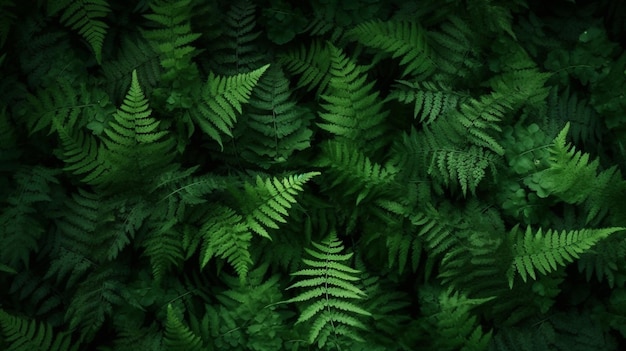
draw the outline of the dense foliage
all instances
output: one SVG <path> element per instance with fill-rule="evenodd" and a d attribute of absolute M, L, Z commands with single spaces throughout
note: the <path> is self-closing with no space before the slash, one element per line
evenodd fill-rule
<path fill-rule="evenodd" d="M 626 179 L 626 52 L 626 6 L 624 1 L 427 0 L 418 2 L 366 0 L 261 1 L 141 0 L 132 5 L 122 0 L 0 0 L 0 350 L 120 350 L 615 350 L 626 345 Z"/>

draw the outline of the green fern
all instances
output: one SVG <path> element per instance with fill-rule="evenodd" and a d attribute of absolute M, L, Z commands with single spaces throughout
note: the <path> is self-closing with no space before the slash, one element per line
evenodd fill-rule
<path fill-rule="evenodd" d="M 490 300 L 490 298 L 482 299 L 471 299 L 459 292 L 427 285 L 420 288 L 419 292 L 421 305 L 425 318 L 420 321 L 421 329 L 431 338 L 424 343 L 428 348 L 439 350 L 457 350 L 470 351 L 487 350 L 491 339 L 492 331 L 485 333 L 478 321 L 478 317 L 472 314 L 472 309 Z"/>
<path fill-rule="evenodd" d="M 161 222 L 157 219 L 153 219 L 149 222 L 156 225 L 143 243 L 145 250 L 144 254 L 149 257 L 154 278 L 157 283 L 161 283 L 171 266 L 177 267 L 181 265 L 183 260 L 183 246 L 180 239 L 181 235 L 179 228 L 177 226 L 176 214 L 168 213 L 169 215 L 165 221 Z"/>
<path fill-rule="evenodd" d="M 331 56 L 330 47 L 321 41 L 313 40 L 309 47 L 303 45 L 298 48 L 287 52 L 279 56 L 279 61 L 285 68 L 289 72 L 294 75 L 300 75 L 297 83 L 296 88 L 304 88 L 309 92 L 317 87 L 316 93 L 318 96 L 325 93 L 331 78 L 329 74 L 331 66 Z"/>
<path fill-rule="evenodd" d="M 249 228 L 255 233 L 270 240 L 271 238 L 268 230 L 275 229 L 279 229 L 279 223 L 286 223 L 286 219 L 289 215 L 288 211 L 292 205 L 297 203 L 296 196 L 303 191 L 303 185 L 316 176 L 320 174 L 319 172 L 309 172 L 281 178 L 276 177 L 264 179 L 257 175 L 255 184 L 245 183 L 244 193 L 239 200 L 242 213 L 244 214 L 244 221 Z"/>
<path fill-rule="evenodd" d="M 250 99 L 246 124 L 249 129 L 241 141 L 245 144 L 247 149 L 242 156 L 249 160 L 266 168 L 276 163 L 285 163 L 294 152 L 306 149 L 310 146 L 313 133 L 309 127 L 310 121 L 315 115 L 307 108 L 298 106 L 291 95 L 288 81 L 279 66 L 271 66 L 260 80 Z"/>
<path fill-rule="evenodd" d="M 353 283 L 360 279 L 355 275 L 360 272 L 342 263 L 352 258 L 353 253 L 341 254 L 344 245 L 338 239 L 334 231 L 320 243 L 311 242 L 315 250 L 305 249 L 312 259 L 303 259 L 304 264 L 310 268 L 304 269 L 296 272 L 291 275 L 305 277 L 300 281 L 291 285 L 286 289 L 305 288 L 304 292 L 286 301 L 287 303 L 310 302 L 301 312 L 296 324 L 311 322 L 308 338 L 308 342 L 312 344 L 317 341 L 318 347 L 322 348 L 328 343 L 333 344 L 336 338 L 347 337 L 357 341 L 364 341 L 354 330 L 358 329 L 365 330 L 367 326 L 359 319 L 364 316 L 371 316 L 371 313 L 358 306 L 358 302 L 351 302 L 351 300 L 361 300 L 365 298 L 366 294 Z"/>
<path fill-rule="evenodd" d="M 580 257 L 582 253 L 586 252 L 599 241 L 614 233 L 626 229 L 620 227 L 597 229 L 565 230 L 558 232 L 550 229 L 543 233 L 541 228 L 534 233 L 529 225 L 524 233 L 517 226 L 511 230 L 510 236 L 513 261 L 507 271 L 509 286 L 513 287 L 515 272 L 519 274 L 525 283 L 529 278 L 537 279 L 536 271 L 544 275 L 548 274 Z"/>
<path fill-rule="evenodd" d="M 190 110 L 191 115 L 193 119 L 207 135 L 217 142 L 223 149 L 222 134 L 232 137 L 232 130 L 237 120 L 237 115 L 242 113 L 242 104 L 248 103 L 252 91 L 261 76 L 267 69 L 270 65 L 266 65 L 250 72 L 238 74 L 234 76 L 223 77 L 210 73 L 206 83 L 202 89 L 201 98 L 202 99 L 198 106 Z"/>
<path fill-rule="evenodd" d="M 329 173 L 333 176 L 333 182 L 325 186 L 330 190 L 341 186 L 343 195 L 356 196 L 355 202 L 357 205 L 366 199 L 375 198 L 381 194 L 389 191 L 393 184 L 396 171 L 391 165 L 387 166 L 383 166 L 374 162 L 360 151 L 354 144 L 346 142 L 340 142 L 330 141 L 323 145 L 322 156 L 318 163 L 319 166 L 327 168 Z"/>
<path fill-rule="evenodd" d="M 437 31 L 429 32 L 428 39 L 428 43 L 432 50 L 432 59 L 435 63 L 437 68 L 437 74 L 441 80 L 454 83 L 462 78 L 471 80 L 484 65 L 480 55 L 480 47 L 476 44 L 480 42 L 476 37 L 476 32 L 471 29 L 467 22 L 455 15 L 450 15 Z"/>
<path fill-rule="evenodd" d="M 200 251 L 200 268 L 204 268 L 212 257 L 219 257 L 225 259 L 235 269 L 241 280 L 245 279 L 250 267 L 253 263 L 250 254 L 250 246 L 252 238 L 252 234 L 242 217 L 233 210 L 229 208 L 221 207 L 216 207 L 207 213 L 207 220 L 203 223 L 199 233 L 203 239 Z"/>
<path fill-rule="evenodd" d="M 48 0 L 48 15 L 55 15 L 61 11 L 63 12 L 60 19 L 61 23 L 77 31 L 90 45 L 95 55 L 97 62 L 101 64 L 102 58 L 102 47 L 107 33 L 108 25 L 104 22 L 100 20 L 107 16 L 111 11 L 109 4 L 106 0 L 81 0 L 77 1 L 67 0 Z"/>
<path fill-rule="evenodd" d="M 0 212 L 0 225 L 3 229 L 0 233 L 0 262 L 14 268 L 23 267 L 28 267 L 31 253 L 35 252 L 39 249 L 41 236 L 46 232 L 47 225 L 43 217 L 37 213 L 42 209 L 46 210 L 45 204 L 52 203 L 55 185 L 59 183 L 57 176 L 59 171 L 39 166 L 29 168 L 23 167 L 14 174 L 14 190 L 9 192 L 4 202 L 6 202 Z M 49 210 L 54 209 L 50 206 Z"/>
<path fill-rule="evenodd" d="M 263 33 L 260 31 L 255 31 L 256 23 L 256 4 L 248 0 L 238 0 L 231 2 L 229 10 L 222 16 L 221 35 L 215 46 L 211 48 L 214 53 L 211 64 L 211 71 L 220 75 L 231 76 L 243 73 L 247 73 L 260 68 L 267 60 L 265 54 L 258 44 L 258 37 Z"/>
<path fill-rule="evenodd" d="M 367 77 L 355 64 L 352 60 L 345 56 L 340 49 L 330 45 L 331 62 L 330 73 L 331 77 L 327 92 L 321 96 L 324 101 L 321 105 L 324 111 L 318 114 L 325 123 L 318 123 L 319 127 L 341 138 L 347 139 L 359 146 L 373 150 L 377 150 L 381 143 L 381 138 L 385 131 L 383 123 L 389 112 L 383 110 L 383 101 L 379 99 L 379 93 L 373 90 L 374 82 L 366 83 Z"/>
<path fill-rule="evenodd" d="M 113 120 L 104 131 L 103 144 L 107 153 L 104 156 L 111 168 L 107 177 L 108 183 L 121 185 L 120 183 L 125 181 L 137 184 L 145 184 L 147 179 L 154 176 L 173 160 L 173 140 L 167 137 L 169 131 L 159 130 L 160 122 L 151 116 L 151 110 L 139 84 L 136 71 L 133 71 L 131 85 L 122 105 L 113 115 Z"/>
<path fill-rule="evenodd" d="M 436 82 L 421 82 L 423 83 L 404 81 L 400 80 L 393 91 L 388 96 L 387 100 L 396 100 L 402 103 L 407 104 L 414 103 L 414 107 L 413 118 L 420 117 L 418 122 L 427 124 L 431 123 L 441 116 L 453 110 L 468 97 L 467 94 L 453 91 L 442 83 Z"/>
<path fill-rule="evenodd" d="M 183 350 L 194 351 L 207 350 L 203 346 L 202 340 L 189 329 L 181 320 L 175 311 L 171 304 L 167 306 L 167 316 L 165 324 L 165 332 L 163 342 L 167 350 Z"/>
<path fill-rule="evenodd" d="M 46 323 L 37 323 L 36 321 L 17 316 L 13 316 L 1 309 L 0 310 L 0 335 L 2 335 L 7 345 L 6 351 L 30 351 L 34 350 L 41 351 L 78 351 L 80 345 L 73 342 L 70 334 L 66 332 L 55 333 L 50 325 Z"/>
<path fill-rule="evenodd" d="M 392 21 L 384 22 L 379 20 L 361 23 L 347 32 L 347 36 L 356 40 L 365 45 L 391 54 L 393 58 L 401 57 L 400 66 L 405 66 L 402 75 L 403 77 L 408 75 L 423 78 L 428 76 L 434 71 L 434 64 L 429 56 L 425 30 L 414 22 L 400 22 Z"/>

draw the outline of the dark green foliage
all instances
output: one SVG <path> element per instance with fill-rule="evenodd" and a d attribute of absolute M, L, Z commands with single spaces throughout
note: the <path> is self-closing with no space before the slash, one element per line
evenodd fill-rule
<path fill-rule="evenodd" d="M 0 1 L 0 350 L 158 350 L 355 350 L 620 350 L 626 335 L 626 201 L 626 118 L 626 58 L 620 38 L 620 6 L 608 1 L 425 1 L 149 0 L 129 4 L 120 0 Z"/>

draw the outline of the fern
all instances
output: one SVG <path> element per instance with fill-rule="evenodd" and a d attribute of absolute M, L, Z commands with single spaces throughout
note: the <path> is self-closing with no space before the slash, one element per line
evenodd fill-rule
<path fill-rule="evenodd" d="M 370 312 L 366 311 L 351 301 L 364 299 L 366 294 L 353 283 L 360 279 L 355 275 L 360 272 L 351 268 L 343 263 L 351 258 L 353 254 L 341 254 L 344 245 L 337 239 L 336 233 L 332 232 L 329 236 L 320 243 L 311 243 L 316 250 L 304 249 L 313 259 L 303 259 L 303 263 L 311 268 L 300 270 L 291 275 L 306 277 L 300 281 L 291 285 L 286 289 L 301 288 L 307 289 L 298 295 L 286 301 L 287 303 L 304 302 L 310 301 L 306 308 L 302 310 L 296 324 L 310 321 L 311 325 L 307 341 L 311 344 L 317 341 L 318 347 L 323 348 L 328 342 L 340 337 L 348 337 L 358 341 L 364 341 L 353 329 L 360 329 L 365 330 L 366 326 L 358 318 L 365 316 L 372 316 Z"/>
<path fill-rule="evenodd" d="M 153 275 L 156 282 L 161 282 L 171 266 L 179 267 L 183 260 L 183 246 L 180 239 L 181 234 L 177 226 L 176 213 L 168 213 L 167 220 L 161 223 L 156 219 L 152 220 L 151 223 L 157 224 L 153 230 L 142 244 L 145 246 L 145 255 L 149 257 L 152 268 Z"/>
<path fill-rule="evenodd" d="M 330 46 L 320 41 L 313 40 L 309 48 L 303 45 L 298 48 L 287 52 L 279 56 L 279 61 L 289 73 L 300 76 L 297 83 L 296 88 L 305 88 L 310 91 L 317 87 L 316 95 L 324 94 L 332 77 L 328 74 L 331 67 L 331 57 Z"/>
<path fill-rule="evenodd" d="M 205 350 L 202 343 L 202 340 L 196 335 L 185 325 L 183 323 L 177 315 L 172 305 L 168 305 L 167 310 L 167 316 L 165 326 L 165 332 L 163 342 L 166 347 L 171 350 L 183 350 L 196 351 Z"/>
<path fill-rule="evenodd" d="M 429 76 L 434 71 L 434 65 L 429 56 L 429 50 L 427 44 L 425 32 L 419 25 L 413 22 L 399 22 L 393 21 L 383 22 L 379 20 L 361 23 L 347 32 L 347 36 L 355 39 L 366 46 L 381 50 L 391 54 L 393 58 L 401 57 L 399 64 L 405 67 L 402 76 L 414 76 L 422 78 Z"/>
<path fill-rule="evenodd" d="M 478 43 L 475 33 L 464 20 L 455 15 L 448 17 L 446 22 L 442 23 L 440 29 L 429 33 L 427 42 L 432 49 L 432 59 L 435 63 L 437 68 L 437 75 L 441 76 L 441 80 L 452 82 L 456 82 L 460 78 L 471 79 L 483 65 L 480 55 Z"/>
<path fill-rule="evenodd" d="M 385 131 L 382 124 L 389 112 L 383 110 L 383 102 L 378 97 L 378 93 L 373 91 L 373 83 L 366 83 L 366 77 L 351 59 L 346 57 L 341 50 L 331 45 L 330 50 L 331 56 L 330 79 L 328 90 L 321 98 L 325 101 L 321 105 L 324 111 L 318 114 L 325 123 L 318 123 L 319 127 L 341 138 L 347 139 L 362 147 L 366 146 L 372 150 L 376 150 L 381 143 L 380 139 Z"/>
<path fill-rule="evenodd" d="M 120 183 L 125 180 L 137 183 L 145 183 L 145 178 L 152 176 L 159 171 L 173 159 L 173 140 L 167 137 L 168 131 L 159 130 L 159 121 L 152 117 L 148 103 L 139 84 L 136 71 L 133 71 L 131 85 L 122 106 L 116 111 L 110 124 L 104 131 L 106 138 L 103 138 L 103 144 L 106 149 L 105 157 L 111 168 L 110 174 L 107 175 L 108 183 Z"/>
<path fill-rule="evenodd" d="M 427 124 L 431 123 L 441 116 L 457 108 L 458 105 L 464 101 L 468 95 L 453 91 L 441 83 L 431 82 L 415 83 L 401 80 L 387 98 L 389 100 L 396 100 L 402 103 L 407 104 L 414 103 L 414 107 L 413 118 L 420 117 L 418 122 Z"/>
<path fill-rule="evenodd" d="M 261 76 L 267 69 L 270 65 L 266 65 L 250 72 L 238 74 L 234 76 L 223 77 L 210 73 L 206 83 L 202 89 L 201 98 L 202 99 L 198 106 L 190 111 L 191 115 L 194 120 L 207 135 L 217 142 L 223 149 L 222 134 L 232 137 L 233 136 L 231 131 L 237 119 L 237 114 L 242 114 L 242 104 L 248 103 L 252 91 Z"/>
<path fill-rule="evenodd" d="M 304 107 L 297 106 L 289 90 L 289 83 L 279 66 L 272 66 L 261 79 L 255 89 L 249 102 L 250 111 L 246 114 L 249 138 L 244 139 L 248 150 L 242 155 L 260 166 L 268 167 L 276 163 L 285 163 L 294 152 L 308 148 L 313 134 L 309 126 L 310 121 L 313 117 L 313 112 Z"/>
<path fill-rule="evenodd" d="M 516 227 L 511 230 L 510 236 L 513 260 L 507 271 L 509 286 L 513 286 L 515 271 L 519 274 L 525 283 L 529 278 L 537 279 L 536 271 L 544 275 L 554 271 L 560 266 L 564 266 L 578 258 L 598 242 L 616 232 L 624 230 L 624 228 L 619 227 L 599 229 L 584 229 L 558 232 L 550 229 L 544 233 L 540 228 L 535 234 L 529 226 L 524 233 Z"/>
<path fill-rule="evenodd" d="M 8 344 L 5 351 L 30 351 L 34 350 L 43 351 L 78 351 L 80 345 L 73 342 L 70 334 L 66 332 L 55 333 L 50 325 L 45 323 L 41 323 L 21 317 L 11 315 L 0 308 L 0 332 Z"/>
<path fill-rule="evenodd" d="M 481 305 L 491 299 L 471 299 L 462 294 L 451 289 L 445 290 L 441 288 L 426 285 L 420 289 L 419 293 L 423 311 L 426 317 L 422 322 L 421 329 L 432 337 L 428 344 L 429 348 L 440 350 L 487 350 L 491 339 L 491 332 L 485 333 L 479 324 L 476 316 L 472 314 L 471 309 Z"/>
<path fill-rule="evenodd" d="M 46 209 L 45 203 L 52 203 L 55 184 L 60 183 L 57 179 L 58 171 L 39 166 L 28 168 L 23 168 L 14 174 L 15 181 L 14 190 L 8 193 L 5 203 L 0 214 L 0 225 L 3 229 L 0 233 L 0 262 L 15 268 L 29 266 L 30 254 L 37 251 L 40 246 L 40 239 L 46 230 L 46 223 L 42 217 L 37 215 L 38 209 Z"/>
<path fill-rule="evenodd" d="M 322 157 L 318 162 L 319 165 L 328 169 L 329 173 L 333 175 L 333 182 L 326 186 L 330 189 L 341 186 L 345 195 L 356 196 L 355 202 L 357 205 L 367 198 L 374 198 L 387 191 L 393 184 L 396 170 L 391 165 L 386 167 L 372 161 L 352 144 L 345 142 L 335 142 L 331 141 L 324 145 Z"/>
<path fill-rule="evenodd" d="M 266 60 L 263 50 L 259 47 L 257 38 L 261 35 L 261 31 L 255 31 L 256 23 L 255 15 L 256 9 L 256 3 L 246 0 L 236 0 L 231 3 L 229 9 L 223 17 L 221 26 L 222 34 L 218 43 L 212 50 L 215 53 L 212 59 L 211 71 L 223 75 L 230 76 L 253 71 L 259 69 Z"/>
<path fill-rule="evenodd" d="M 302 192 L 304 184 L 321 173 L 317 172 L 309 172 L 296 175 L 292 175 L 281 179 L 277 177 L 264 179 L 257 175 L 255 184 L 250 184 L 246 182 L 243 196 L 240 197 L 240 204 L 246 225 L 255 233 L 268 239 L 272 239 L 267 229 L 279 229 L 279 223 L 285 223 L 289 214 L 288 210 L 297 202 L 295 196 Z"/>
<path fill-rule="evenodd" d="M 107 33 L 108 25 L 104 22 L 100 20 L 108 15 L 111 11 L 109 4 L 106 0 L 81 0 L 77 1 L 67 0 L 52 0 L 48 2 L 48 15 L 55 15 L 61 11 L 63 12 L 60 19 L 61 23 L 77 31 L 89 44 L 94 53 L 97 62 L 101 64 L 102 58 L 102 47 Z"/>
<path fill-rule="evenodd" d="M 218 207 L 207 213 L 208 219 L 205 221 L 200 229 L 200 234 L 203 239 L 200 255 L 200 267 L 204 268 L 212 257 L 219 257 L 225 259 L 231 264 L 239 276 L 242 280 L 246 278 L 250 265 L 253 263 L 250 254 L 250 245 L 252 237 L 252 233 L 241 216 L 231 209 L 222 207 Z"/>

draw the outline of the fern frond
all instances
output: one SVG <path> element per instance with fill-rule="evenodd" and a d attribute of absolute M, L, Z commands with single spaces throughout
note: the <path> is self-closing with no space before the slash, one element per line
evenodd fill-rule
<path fill-rule="evenodd" d="M 372 161 L 357 148 L 352 144 L 345 142 L 330 141 L 323 146 L 323 154 L 318 166 L 328 167 L 329 173 L 333 175 L 333 182 L 326 187 L 331 188 L 335 188 L 341 186 L 343 194 L 348 195 L 356 195 L 356 204 L 358 204 L 367 198 L 375 197 L 390 190 L 393 182 L 396 171 L 391 165 L 384 166 Z"/>
<path fill-rule="evenodd" d="M 14 316 L 0 309 L 0 333 L 8 344 L 6 351 L 31 351 L 35 350 L 40 351 L 78 351 L 80 345 L 73 342 L 70 334 L 65 332 L 55 333 L 50 325 L 46 323 L 39 323 L 34 320 L 29 320 L 25 318 Z"/>
<path fill-rule="evenodd" d="M 101 64 L 102 58 L 102 49 L 107 30 L 110 27 L 104 22 L 100 20 L 107 16 L 111 11 L 108 1 L 104 0 L 80 0 L 76 1 L 68 0 L 48 0 L 48 14 L 53 15 L 63 10 L 63 12 L 60 19 L 61 23 L 77 31 L 90 45 L 95 55 L 97 62 Z"/>
<path fill-rule="evenodd" d="M 241 215 L 238 214 L 232 209 L 220 206 L 207 213 L 207 219 L 200 229 L 200 235 L 203 241 L 200 250 L 200 269 L 204 268 L 212 257 L 219 257 L 224 259 L 235 269 L 241 280 L 245 279 L 252 263 L 250 252 L 250 245 L 252 238 L 252 234 Z"/>
<path fill-rule="evenodd" d="M 463 20 L 455 15 L 448 17 L 446 22 L 443 23 L 438 31 L 429 32 L 428 39 L 428 43 L 432 50 L 432 58 L 436 65 L 439 73 L 440 72 L 446 75 L 440 79 L 454 82 L 460 78 L 470 79 L 476 72 L 484 66 L 483 62 L 479 54 L 479 49 L 475 43 L 479 42 L 475 37 L 476 32 Z"/>
<path fill-rule="evenodd" d="M 194 41 L 200 37 L 200 33 L 192 33 L 190 24 L 191 12 L 193 8 L 192 0 L 161 0 L 150 2 L 150 8 L 154 12 L 143 16 L 157 24 L 162 28 L 143 32 L 143 36 L 154 46 L 155 51 L 161 54 L 161 65 L 164 70 L 161 79 L 168 82 L 180 79 L 188 80 L 195 78 L 195 65 L 192 65 L 191 60 L 195 53 L 196 48 L 190 45 Z M 176 77 L 177 74 L 187 73 L 191 77 Z"/>
<path fill-rule="evenodd" d="M 398 81 L 393 91 L 388 95 L 387 100 L 393 99 L 405 104 L 414 103 L 414 108 L 413 117 L 417 119 L 418 115 L 420 123 L 430 124 L 439 117 L 453 110 L 469 96 L 469 95 L 453 91 L 442 83 L 438 82 L 421 82 L 423 83 L 404 81 Z"/>
<path fill-rule="evenodd" d="M 114 100 L 122 100 L 129 88 L 127 77 L 132 76 L 133 69 L 137 71 L 138 80 L 142 82 L 142 86 L 146 95 L 150 96 L 153 88 L 161 81 L 162 69 L 157 51 L 153 48 L 147 40 L 139 36 L 133 37 L 125 36 L 121 38 L 117 55 L 114 59 L 109 59 L 102 63 L 102 69 L 107 91 Z"/>
<path fill-rule="evenodd" d="M 54 185 L 59 183 L 56 177 L 58 171 L 39 166 L 24 168 L 15 173 L 14 177 L 15 183 L 15 188 L 7 194 L 6 204 L 0 213 L 0 243 L 0 262 L 15 267 L 28 267 L 30 254 L 36 252 L 39 248 L 40 237 L 45 231 L 46 226 L 38 213 L 38 205 L 52 202 L 52 192 Z"/>
<path fill-rule="evenodd" d="M 414 22 L 386 21 L 388 22 L 378 20 L 361 23 L 347 32 L 347 37 L 358 40 L 362 44 L 391 54 L 393 58 L 401 57 L 400 66 L 405 66 L 402 75 L 403 77 L 409 75 L 422 78 L 429 76 L 434 71 L 434 64 L 429 56 L 429 50 L 426 39 L 426 31 Z"/>
<path fill-rule="evenodd" d="M 109 183 L 119 183 L 125 180 L 128 181 L 144 183 L 146 178 L 155 176 L 157 172 L 167 165 L 173 157 L 173 140 L 167 137 L 169 131 L 159 130 L 160 122 L 151 116 L 151 110 L 139 84 L 136 71 L 133 71 L 131 85 L 122 105 L 113 116 L 113 120 L 104 131 L 103 143 L 106 148 L 106 157 L 112 167 Z"/>
<path fill-rule="evenodd" d="M 267 61 L 266 56 L 261 48 L 259 47 L 257 38 L 261 35 L 261 31 L 255 30 L 256 24 L 256 4 L 248 0 L 237 0 L 230 3 L 229 9 L 223 17 L 222 29 L 222 33 L 217 44 L 212 50 L 215 54 L 212 58 L 212 71 L 222 75 L 230 76 L 249 72 L 258 69 L 262 66 L 262 62 Z"/>
<path fill-rule="evenodd" d="M 243 200 L 241 204 L 244 221 L 251 230 L 260 236 L 271 239 L 268 229 L 279 229 L 279 223 L 286 223 L 286 219 L 289 214 L 288 212 L 292 205 L 297 203 L 296 196 L 302 192 L 304 184 L 321 173 L 317 172 L 309 172 L 281 178 L 269 178 L 264 180 L 258 175 L 254 185 L 247 183 L 245 185 Z"/>
<path fill-rule="evenodd" d="M 293 75 L 300 75 L 296 88 L 298 89 L 304 87 L 307 91 L 311 91 L 317 87 L 317 96 L 325 93 L 331 77 L 328 73 L 331 66 L 331 58 L 329 45 L 317 40 L 313 40 L 309 48 L 303 45 L 298 48 L 287 52 L 279 56 L 279 62 L 284 66 L 287 71 Z"/>
<path fill-rule="evenodd" d="M 290 94 L 289 83 L 279 66 L 271 66 L 260 80 L 252 95 L 249 104 L 250 110 L 247 114 L 247 125 L 250 129 L 250 133 L 245 134 L 247 152 L 243 153 L 244 157 L 266 168 L 275 163 L 285 162 L 296 151 L 303 150 L 309 147 L 313 132 L 307 127 L 314 116 L 311 110 L 305 107 L 298 106 Z"/>
<path fill-rule="evenodd" d="M 167 219 L 166 223 L 156 223 L 155 227 L 149 237 L 142 243 L 145 248 L 144 254 L 149 257 L 152 268 L 153 275 L 156 282 L 160 283 L 168 270 L 172 265 L 179 266 L 183 260 L 183 250 L 180 238 L 181 234 L 175 227 L 177 221 L 175 217 Z"/>
<path fill-rule="evenodd" d="M 379 94 L 373 88 L 374 82 L 367 83 L 367 76 L 356 65 L 352 60 L 345 56 L 341 50 L 329 44 L 331 57 L 330 73 L 331 77 L 327 91 L 322 97 L 325 102 L 321 104 L 323 111 L 318 114 L 325 123 L 318 123 L 319 127 L 339 137 L 353 141 L 355 144 L 375 150 L 380 147 L 381 137 L 385 132 L 383 122 L 388 115 L 388 111 L 383 110 L 383 101 L 379 98 Z"/>
<path fill-rule="evenodd" d="M 107 318 L 111 316 L 115 308 L 126 303 L 124 298 L 121 296 L 122 284 L 122 280 L 128 273 L 128 268 L 124 266 L 120 261 L 115 263 L 100 265 L 79 284 L 67 308 L 65 317 L 70 329 L 78 328 L 80 331 L 81 340 L 90 341 L 101 328 Z"/>
<path fill-rule="evenodd" d="M 422 327 L 431 338 L 430 348 L 440 350 L 486 350 L 491 340 L 491 331 L 486 333 L 478 322 L 477 316 L 472 314 L 472 309 L 490 300 L 490 298 L 482 299 L 471 299 L 460 292 L 427 285 L 419 290 L 421 306 L 425 316 Z"/>
<path fill-rule="evenodd" d="M 299 287 L 307 288 L 304 292 L 286 301 L 287 303 L 300 302 L 311 302 L 301 312 L 296 324 L 311 321 L 308 340 L 312 345 L 317 339 L 319 348 L 324 347 L 329 334 L 335 337 L 346 336 L 358 341 L 363 340 L 355 333 L 346 331 L 367 328 L 360 318 L 372 314 L 360 307 L 357 302 L 351 302 L 351 300 L 362 300 L 366 294 L 352 282 L 360 279 L 355 275 L 360 272 L 342 263 L 351 258 L 353 254 L 341 254 L 344 248 L 334 231 L 329 236 L 320 243 L 312 242 L 314 249 L 304 249 L 313 259 L 303 259 L 303 263 L 311 268 L 298 271 L 291 275 L 307 277 L 299 282 L 292 284 L 288 289 Z"/>
<path fill-rule="evenodd" d="M 266 65 L 253 71 L 226 77 L 217 75 L 210 73 L 206 83 L 202 90 L 202 100 L 195 109 L 190 110 L 191 115 L 194 120 L 206 134 L 218 143 L 223 149 L 222 134 L 232 137 L 232 129 L 237 121 L 237 115 L 242 113 L 242 105 L 248 102 L 250 98 L 252 90 L 257 84 L 259 79 L 270 65 Z"/>
<path fill-rule="evenodd" d="M 488 133 L 491 131 L 501 132 L 501 128 L 498 124 L 504 117 L 506 112 L 511 111 L 511 107 L 508 97 L 495 93 L 494 94 L 482 96 L 480 100 L 470 99 L 461 105 L 458 111 L 453 112 L 453 119 L 458 120 L 465 129 L 467 138 L 472 144 L 488 148 L 499 155 L 504 155 L 504 150 L 496 138 Z"/>
<path fill-rule="evenodd" d="M 94 185 L 98 185 L 106 178 L 112 167 L 108 159 L 105 158 L 95 138 L 91 135 L 85 133 L 80 130 L 76 130 L 74 135 L 72 135 L 72 129 L 62 126 L 57 126 L 56 128 L 63 147 L 62 159 L 66 165 L 63 171 L 68 171 L 74 174 L 82 177 L 81 181 L 87 184 Z"/>
<path fill-rule="evenodd" d="M 524 233 L 516 227 L 511 230 L 510 237 L 513 260 L 507 272 L 510 287 L 513 286 L 515 271 L 519 274 L 525 283 L 529 278 L 537 279 L 536 271 L 543 275 L 553 272 L 560 266 L 564 266 L 578 258 L 582 253 L 586 252 L 599 241 L 614 233 L 626 229 L 618 227 L 598 229 L 564 230 L 560 232 L 550 229 L 543 233 L 542 228 L 535 232 L 529 226 Z"/>
<path fill-rule="evenodd" d="M 167 316 L 165 324 L 165 332 L 163 342 L 166 347 L 171 350 L 179 350 L 198 351 L 205 350 L 201 339 L 190 330 L 180 319 L 171 304 L 167 308 Z"/>

